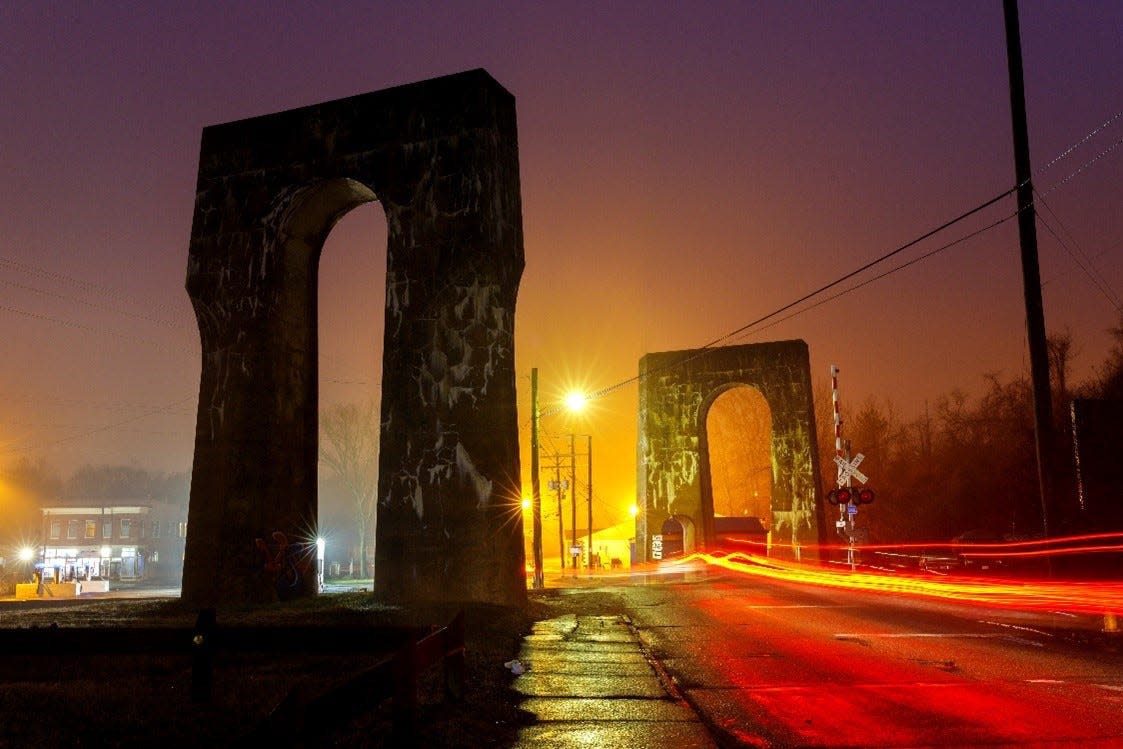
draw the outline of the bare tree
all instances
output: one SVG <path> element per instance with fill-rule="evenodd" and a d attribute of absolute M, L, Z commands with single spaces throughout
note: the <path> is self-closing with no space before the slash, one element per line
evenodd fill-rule
<path fill-rule="evenodd" d="M 350 496 L 359 541 L 360 577 L 367 574 L 367 544 L 373 534 L 376 520 L 379 443 L 379 414 L 373 400 L 364 405 L 350 404 L 337 404 L 326 410 L 320 417 L 320 462 L 336 474 Z"/>
<path fill-rule="evenodd" d="M 1067 406 L 1070 395 L 1068 387 L 1068 371 L 1075 353 L 1073 349 L 1073 336 L 1069 330 L 1062 333 L 1053 333 L 1047 336 L 1047 348 L 1051 379 L 1054 385 L 1054 414 L 1067 412 Z"/>

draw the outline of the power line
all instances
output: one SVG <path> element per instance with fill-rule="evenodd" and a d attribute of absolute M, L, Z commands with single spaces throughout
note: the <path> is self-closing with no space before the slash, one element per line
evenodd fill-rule
<path fill-rule="evenodd" d="M 192 395 L 187 397 L 153 409 L 135 416 L 110 424 L 100 426 L 81 432 L 47 442 L 28 444 L 3 449 L 0 454 L 12 454 L 34 450 L 39 450 L 80 439 L 103 432 L 113 430 L 148 417 L 162 413 L 172 413 L 174 409 L 197 397 Z"/>
<path fill-rule="evenodd" d="M 1018 184 L 1002 193 L 849 273 L 755 320 L 700 347 L 692 354 L 680 360 L 629 378 L 596 391 L 587 397 L 591 399 L 600 398 L 658 372 L 676 368 L 705 355 L 720 343 L 745 336 L 759 325 L 796 307 L 889 259 L 1016 192 Z M 1019 211 L 1015 212 L 991 224 L 855 286 L 777 320 L 761 329 L 765 329 L 901 270 L 1006 222 L 1018 215 Z M 1064 160 L 1106 128 L 1123 118 L 1123 110 L 1121 110 L 1066 149 L 1035 173 L 1040 174 Z M 1045 191 L 1046 195 L 1064 185 L 1115 150 L 1123 142 L 1120 138 Z M 541 416 L 553 415 L 562 409 L 556 406 L 541 412 Z"/>
<path fill-rule="evenodd" d="M 789 314 L 755 330 L 744 332 L 740 337 L 759 332 L 779 324 L 820 306 L 873 283 L 923 261 L 952 247 L 980 235 L 1005 223 L 1016 217 L 1020 211 L 1016 211 L 987 225 L 890 269 Z"/>
<path fill-rule="evenodd" d="M 678 361 L 658 367 L 596 391 L 589 396 L 590 400 L 600 398 L 653 374 L 679 367 L 703 356 L 722 343 L 742 335 L 761 324 L 790 310 L 882 263 L 923 241 L 980 212 L 1012 194 L 1016 191 L 1016 187 L 1012 187 L 915 238 L 850 272 L 755 320 L 709 342 L 700 347 L 691 354 Z M 561 411 L 560 406 L 542 411 L 541 416 L 547 416 Z"/>
<path fill-rule="evenodd" d="M 1095 266 L 1092 259 L 1082 248 L 1056 212 L 1045 200 L 1043 195 L 1038 194 L 1036 198 L 1047 210 L 1068 237 L 1076 251 L 1069 247 L 1068 243 L 1058 234 L 1038 211 L 1038 218 L 1044 228 L 1052 235 L 1080 269 L 1087 275 L 1090 280 L 1116 310 L 1120 310 L 1123 305 L 1109 282 Z"/>
<path fill-rule="evenodd" d="M 1047 195 L 1063 186 L 1097 162 L 1108 155 L 1118 147 L 1123 144 L 1123 138 L 1117 140 L 1097 154 L 1097 155 L 1083 163 L 1082 165 L 1046 190 L 1043 194 Z"/>
<path fill-rule="evenodd" d="M 1122 109 L 1100 125 L 1096 127 L 1079 140 L 1071 145 L 1064 151 L 1055 157 L 1043 167 L 1033 172 L 1039 175 L 1050 169 L 1051 167 L 1068 157 L 1079 148 L 1089 141 L 1101 131 L 1110 126 L 1123 116 L 1123 110 Z"/>
<path fill-rule="evenodd" d="M 167 327 L 182 329 L 181 325 L 167 320 L 124 310 L 110 306 L 80 299 L 59 293 L 7 280 L 0 279 L 0 284 L 58 299 L 73 302 L 85 306 L 110 312 L 138 320 L 150 322 Z"/>
<path fill-rule="evenodd" d="M 163 344 L 153 340 L 121 333 L 108 328 L 101 328 L 28 311 L 0 304 L 0 311 L 3 311 L 42 321 L 49 322 L 77 330 L 107 335 L 129 341 L 143 343 L 154 347 L 162 351 L 184 355 L 191 355 L 184 348 L 169 348 Z"/>
<path fill-rule="evenodd" d="M 75 277 L 28 263 L 0 256 L 0 267 L 5 267 L 23 273 L 62 282 L 71 284 L 90 292 L 119 299 L 124 296 L 119 289 L 115 289 L 83 279 Z M 151 308 L 166 309 L 165 305 L 153 304 L 137 305 Z"/>

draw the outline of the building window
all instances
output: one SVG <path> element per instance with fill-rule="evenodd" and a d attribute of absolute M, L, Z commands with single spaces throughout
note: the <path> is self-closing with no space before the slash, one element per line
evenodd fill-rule
<path fill-rule="evenodd" d="M 147 539 L 147 524 L 142 520 L 138 522 L 139 530 L 139 536 L 141 540 Z"/>
<path fill-rule="evenodd" d="M 112 520 L 107 520 L 103 521 L 102 528 L 102 539 L 112 539 Z"/>
<path fill-rule="evenodd" d="M 92 539 L 96 538 L 97 530 L 97 522 L 93 520 L 87 520 L 85 523 L 85 533 L 84 537 L 87 539 Z"/>
<path fill-rule="evenodd" d="M 75 520 L 69 520 L 67 526 L 67 539 L 77 539 L 79 531 L 79 521 Z"/>
<path fill-rule="evenodd" d="M 50 524 L 50 539 L 61 539 L 61 521 L 53 520 Z"/>
<path fill-rule="evenodd" d="M 185 539 L 187 530 L 187 522 L 179 522 L 178 525 L 178 536 Z"/>
<path fill-rule="evenodd" d="M 160 538 L 161 527 L 160 520 L 152 521 L 152 527 L 151 534 L 153 539 L 157 539 Z"/>
<path fill-rule="evenodd" d="M 126 539 L 130 538 L 131 532 L 132 520 L 127 518 L 122 518 L 120 522 L 120 539 Z"/>

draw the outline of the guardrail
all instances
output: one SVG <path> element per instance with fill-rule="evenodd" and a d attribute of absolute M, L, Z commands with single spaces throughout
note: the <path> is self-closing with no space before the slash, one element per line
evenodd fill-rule
<path fill-rule="evenodd" d="M 310 717 L 322 712 L 336 720 L 392 698 L 395 733 L 404 738 L 412 732 L 418 703 L 418 675 L 439 663 L 443 666 L 443 698 L 456 702 L 463 698 L 465 662 L 465 630 L 463 610 L 446 625 L 426 628 L 353 626 L 218 626 L 214 609 L 200 611 L 195 627 L 115 627 L 111 628 L 55 627 L 0 629 L 0 655 L 90 655 L 117 654 L 190 656 L 191 665 L 191 700 L 209 703 L 213 690 L 215 657 L 220 653 L 282 653 L 310 655 L 365 653 L 384 655 L 377 662 L 328 692 L 306 698 L 292 689 L 279 705 L 239 742 L 299 734 L 310 738 L 323 727 Z"/>

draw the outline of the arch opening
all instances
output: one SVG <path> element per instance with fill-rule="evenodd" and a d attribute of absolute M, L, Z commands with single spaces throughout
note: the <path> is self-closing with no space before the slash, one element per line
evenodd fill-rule
<path fill-rule="evenodd" d="M 767 533 L 772 524 L 772 503 L 774 476 L 772 413 L 767 400 L 757 388 L 746 385 L 735 385 L 726 389 L 714 398 L 705 415 L 702 443 L 704 447 L 703 470 L 708 480 L 703 479 L 703 526 L 714 529 L 708 542 L 710 546 L 743 550 L 763 551 Z"/>
<path fill-rule="evenodd" d="M 674 515 L 667 518 L 664 522 L 661 529 L 662 539 L 662 558 L 667 559 L 681 556 L 696 550 L 698 541 L 694 522 L 686 515 Z"/>
<path fill-rule="evenodd" d="M 319 422 L 318 529 L 325 542 L 322 574 L 327 578 L 372 579 L 377 519 L 377 485 L 385 313 L 387 229 L 385 214 L 370 192 L 370 199 L 353 206 L 335 218 L 320 252 L 318 271 L 318 338 Z M 353 183 L 359 187 L 337 198 L 336 205 L 367 196 L 366 187 Z"/>

